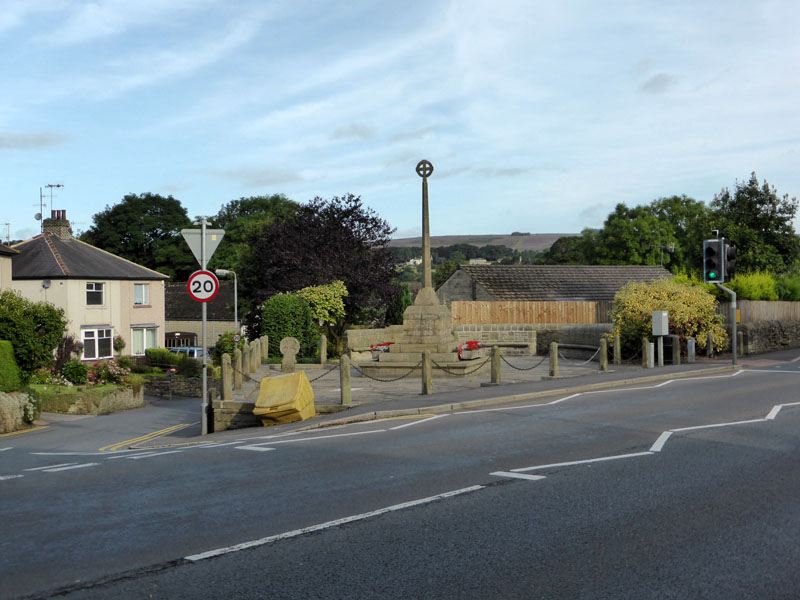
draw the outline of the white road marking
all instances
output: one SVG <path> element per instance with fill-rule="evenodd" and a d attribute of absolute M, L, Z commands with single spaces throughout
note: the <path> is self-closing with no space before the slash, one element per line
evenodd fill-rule
<path fill-rule="evenodd" d="M 482 484 L 469 487 L 421 499 L 394 505 L 370 512 L 355 515 L 267 537 L 185 557 L 185 559 L 194 562 L 267 544 L 339 526 L 345 524 L 368 519 L 392 512 L 398 511 L 432 502 L 483 489 Z"/>
<path fill-rule="evenodd" d="M 1 452 L 13 449 L 13 447 L 8 447 L 4 448 L 0 448 L 0 452 Z"/>
<path fill-rule="evenodd" d="M 659 437 L 650 449 L 650 452 L 660 452 L 673 432 L 671 431 L 664 431 Z"/>
<path fill-rule="evenodd" d="M 276 448 L 272 448 L 252 445 L 247 445 L 249 446 L 238 446 L 235 448 L 241 450 L 262 451 L 272 451 Z"/>
<path fill-rule="evenodd" d="M 264 442 L 262 445 L 270 445 L 304 442 L 343 437 L 350 437 L 354 436 L 378 433 L 386 432 L 388 430 L 382 429 L 378 430 L 374 430 L 359 432 L 355 432 L 322 436 L 318 436 L 284 440 L 273 440 L 268 442 Z M 259 444 L 253 444 L 248 447 L 256 446 Z"/>
<path fill-rule="evenodd" d="M 45 469 L 44 468 L 44 472 L 57 472 L 76 469 L 85 468 L 99 465 L 101 463 L 85 463 L 69 466 L 65 466 L 57 468 Z"/>
<path fill-rule="evenodd" d="M 731 422 L 703 425 L 681 428 L 672 429 L 673 432 L 681 432 L 724 427 L 763 422 L 767 419 L 764 418 L 758 418 L 760 419 L 742 420 L 744 421 Z"/>
<path fill-rule="evenodd" d="M 43 466 L 34 468 L 24 469 L 26 471 L 34 471 L 50 469 L 58 467 L 62 467 L 69 466 L 77 464 L 78 463 L 62 463 L 60 464 Z"/>
<path fill-rule="evenodd" d="M 24 477 L 23 475 L 17 474 L 16 475 L 0 476 L 0 481 L 7 480 Z"/>
<path fill-rule="evenodd" d="M 145 456 L 149 456 L 155 454 L 155 451 L 143 451 L 126 451 L 126 453 L 113 456 L 106 457 L 106 460 L 127 459 L 137 457 Z"/>
<path fill-rule="evenodd" d="M 441 415 L 437 415 L 426 418 L 421 420 L 415 421 L 410 422 L 405 424 L 390 428 L 390 430 L 397 430 L 417 425 L 433 420 L 448 416 L 446 413 Z"/>
<path fill-rule="evenodd" d="M 169 451 L 145 453 L 147 454 L 132 455 L 125 457 L 129 459 L 136 460 L 144 458 L 148 458 L 152 457 L 165 455 L 178 453 L 182 453 L 184 450 L 171 450 Z"/>
<path fill-rule="evenodd" d="M 505 471 L 498 471 L 489 474 L 493 476 L 522 479 L 535 481 L 536 480 L 545 479 L 545 476 L 524 474 Z"/>
<path fill-rule="evenodd" d="M 225 443 L 213 443 L 190 446 L 186 447 L 192 449 L 207 448 L 215 448 L 245 443 L 248 440 L 239 440 Z"/>
<path fill-rule="evenodd" d="M 614 460 L 645 456 L 652 456 L 652 452 L 646 451 L 648 452 L 643 452 L 588 459 L 558 463 L 511 469 L 512 472 L 519 473 L 536 470 L 569 466 L 574 466 L 594 463 Z"/>

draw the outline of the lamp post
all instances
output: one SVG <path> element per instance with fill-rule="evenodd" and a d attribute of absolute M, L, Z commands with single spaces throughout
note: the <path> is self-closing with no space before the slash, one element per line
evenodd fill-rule
<path fill-rule="evenodd" d="M 235 329 L 237 334 L 239 334 L 238 307 L 238 282 L 236 274 L 234 271 L 223 269 L 217 269 L 215 272 L 217 276 L 224 277 L 228 276 L 233 275 L 234 279 L 234 301 L 235 323 Z"/>

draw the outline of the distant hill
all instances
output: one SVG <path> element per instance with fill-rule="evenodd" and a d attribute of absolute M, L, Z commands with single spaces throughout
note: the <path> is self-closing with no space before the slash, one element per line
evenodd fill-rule
<path fill-rule="evenodd" d="M 560 237 L 581 235 L 574 233 L 551 233 L 553 234 L 497 235 L 469 235 L 431 236 L 431 247 L 449 246 L 459 244 L 467 244 L 476 246 L 497 245 L 505 246 L 518 251 L 539 251 L 548 249 Z M 389 247 L 421 247 L 422 243 L 421 236 L 411 238 L 402 238 L 390 240 Z"/>

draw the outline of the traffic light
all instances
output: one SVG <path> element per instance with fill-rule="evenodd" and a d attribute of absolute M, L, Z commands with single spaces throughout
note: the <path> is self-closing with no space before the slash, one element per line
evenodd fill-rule
<path fill-rule="evenodd" d="M 703 242 L 703 274 L 705 283 L 723 283 L 725 274 L 724 265 L 724 241 L 720 239 L 710 239 Z"/>
<path fill-rule="evenodd" d="M 736 263 L 735 261 L 737 252 L 735 247 L 725 243 L 725 259 L 724 263 L 725 269 L 725 281 L 729 283 L 732 279 L 736 272 Z"/>

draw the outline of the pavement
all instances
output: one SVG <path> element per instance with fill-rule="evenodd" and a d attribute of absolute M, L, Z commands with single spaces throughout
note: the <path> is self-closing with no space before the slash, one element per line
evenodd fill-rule
<path fill-rule="evenodd" d="M 760 355 L 747 358 L 739 357 L 739 366 L 733 366 L 730 356 L 721 356 L 713 359 L 703 358 L 692 364 L 670 365 L 647 369 L 638 364 L 609 365 L 609 372 L 600 372 L 596 362 L 562 358 L 559 362 L 559 378 L 549 378 L 549 360 L 540 356 L 505 356 L 501 366 L 501 384 L 489 386 L 490 376 L 487 369 L 466 377 L 449 377 L 433 378 L 433 394 L 422 395 L 419 375 L 415 374 L 391 381 L 377 381 L 364 376 L 354 367 L 351 372 L 352 407 L 342 407 L 338 365 L 297 365 L 305 371 L 314 391 L 318 415 L 305 421 L 273 426 L 230 430 L 201 435 L 199 424 L 150 439 L 129 447 L 146 448 L 228 442 L 256 437 L 329 427 L 355 422 L 505 405 L 557 395 L 563 395 L 633 384 L 653 384 L 675 378 L 729 373 L 753 361 L 781 362 L 797 356 L 796 350 L 790 356 L 786 353 L 774 353 L 778 358 Z M 240 396 L 252 397 L 261 378 L 281 375 L 275 366 L 264 365 L 246 382 Z"/>

